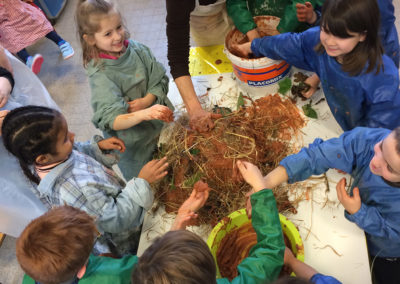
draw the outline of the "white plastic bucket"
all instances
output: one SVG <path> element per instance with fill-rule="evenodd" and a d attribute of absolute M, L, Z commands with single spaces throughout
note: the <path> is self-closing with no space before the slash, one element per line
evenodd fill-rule
<path fill-rule="evenodd" d="M 227 34 L 225 41 L 225 47 L 224 51 L 228 58 L 232 63 L 234 73 L 237 79 L 251 87 L 266 87 L 277 83 L 288 75 L 291 66 L 286 62 L 282 60 L 274 60 L 266 57 L 251 59 L 238 57 L 229 51 L 229 47 L 233 44 L 240 43 L 245 41 L 246 36 L 235 28 Z M 256 25 L 257 23 L 258 30 L 261 35 L 273 35 L 278 34 L 276 28 L 279 23 L 280 18 L 272 16 L 258 16 L 254 18 Z"/>

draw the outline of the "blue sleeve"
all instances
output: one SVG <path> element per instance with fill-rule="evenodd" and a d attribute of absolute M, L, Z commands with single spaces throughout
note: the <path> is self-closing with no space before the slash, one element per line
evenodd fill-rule
<path fill-rule="evenodd" d="M 270 36 L 254 39 L 251 44 L 251 50 L 256 57 L 260 57 L 264 56 L 276 60 L 284 60 L 290 64 L 303 69 L 311 71 L 317 71 L 315 66 L 317 58 L 317 54 L 314 50 L 314 48 L 319 42 L 319 26 L 308 30 L 302 33 L 286 33 L 274 36 Z"/>
<path fill-rule="evenodd" d="M 335 138 L 324 141 L 318 137 L 308 148 L 304 148 L 297 154 L 291 155 L 283 159 L 280 163 L 286 170 L 289 178 L 287 182 L 291 183 L 307 179 L 309 176 L 322 174 L 331 168 L 335 168 L 351 174 L 356 161 L 356 155 L 363 152 L 366 147 L 366 140 L 361 138 L 366 132 L 366 128 L 356 128 L 352 130 L 344 133 L 339 138 Z"/>
<path fill-rule="evenodd" d="M 393 129 L 400 125 L 400 101 L 399 78 L 398 70 L 392 61 L 387 56 L 383 56 L 384 70 L 381 70 L 379 74 L 371 74 L 370 76 L 366 76 L 362 84 L 367 95 L 366 116 L 365 120 L 368 127 L 375 128 L 381 127 L 389 129 Z"/>
<path fill-rule="evenodd" d="M 367 233 L 373 236 L 380 237 L 384 238 L 389 240 L 398 242 L 400 238 L 400 228 L 397 221 L 392 219 L 384 218 L 376 207 L 371 206 L 361 203 L 361 208 L 357 212 L 351 215 L 345 210 L 345 217 L 350 221 L 355 223 Z M 393 206 L 398 206 L 397 204 Z"/>
<path fill-rule="evenodd" d="M 75 142 L 74 145 L 74 149 L 89 156 L 93 158 L 99 162 L 103 165 L 109 168 L 110 168 L 119 161 L 119 155 L 115 152 L 117 151 L 104 151 L 104 152 L 99 148 L 98 143 L 100 141 L 104 139 L 104 138 L 99 135 L 95 135 L 92 139 L 91 141 L 83 142 Z"/>
<path fill-rule="evenodd" d="M 335 278 L 331 276 L 327 276 L 319 273 L 315 273 L 310 279 L 311 282 L 315 284 L 340 284 L 342 283 Z"/>

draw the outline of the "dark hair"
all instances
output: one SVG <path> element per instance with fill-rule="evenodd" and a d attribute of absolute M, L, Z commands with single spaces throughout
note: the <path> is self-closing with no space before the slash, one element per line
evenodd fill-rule
<path fill-rule="evenodd" d="M 397 127 L 393 130 L 394 134 L 394 137 L 397 144 L 396 143 L 396 148 L 397 154 L 399 154 L 400 156 L 400 126 L 398 127 Z"/>
<path fill-rule="evenodd" d="M 39 184 L 40 180 L 38 176 L 30 168 L 34 163 L 36 158 L 40 155 L 45 154 L 56 154 L 57 135 L 59 130 L 59 126 L 61 122 L 61 114 L 56 110 L 40 106 L 33 106 L 29 105 L 15 109 L 9 112 L 4 119 L 2 127 L 2 137 L 5 148 L 17 158 L 24 173 L 34 183 Z"/>
<path fill-rule="evenodd" d="M 383 49 L 379 35 L 380 19 L 380 13 L 376 0 L 326 0 L 323 5 L 322 9 L 321 28 L 325 30 L 336 37 L 345 38 L 353 37 L 348 32 L 366 34 L 365 40 L 358 43 L 354 49 L 343 57 L 342 70 L 351 74 L 351 76 L 355 76 L 361 73 L 368 63 L 366 74 L 375 70 L 377 75 L 383 67 L 382 59 Z M 320 42 L 315 49 L 319 53 L 326 52 L 323 46 Z"/>
<path fill-rule="evenodd" d="M 191 284 L 216 283 L 216 267 L 214 259 L 206 243 L 200 237 L 193 233 L 185 230 L 169 231 L 163 236 L 155 240 L 153 244 L 147 249 L 139 259 L 135 268 L 132 272 L 131 282 L 145 284 L 163 284 L 182 283 Z"/>
<path fill-rule="evenodd" d="M 85 264 L 93 247 L 97 231 L 93 218 L 85 212 L 73 207 L 65 205 L 52 209 L 28 224 L 16 242 L 16 256 L 22 268 L 30 277 L 43 284 L 53 284 L 64 282 L 73 278 L 77 273 Z"/>

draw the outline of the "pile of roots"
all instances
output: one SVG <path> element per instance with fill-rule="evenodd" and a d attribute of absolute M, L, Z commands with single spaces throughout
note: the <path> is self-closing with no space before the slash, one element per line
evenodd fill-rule
<path fill-rule="evenodd" d="M 206 133 L 199 133 L 192 131 L 189 127 L 188 118 L 184 116 L 180 118 L 166 130 L 169 136 L 166 142 L 160 145 L 158 156 L 166 156 L 170 166 L 168 175 L 156 187 L 156 197 L 159 205 L 165 205 L 165 209 L 168 213 L 176 212 L 185 199 L 190 195 L 194 183 L 201 179 L 208 184 L 211 189 L 208 201 L 199 212 L 199 223 L 207 223 L 212 225 L 231 212 L 244 207 L 245 203 L 245 195 L 251 188 L 242 178 L 236 166 L 236 160 L 245 160 L 257 165 L 265 174 L 275 168 L 283 158 L 295 151 L 292 141 L 299 137 L 300 130 L 305 124 L 304 120 L 297 107 L 288 99 L 283 99 L 277 94 L 264 97 L 252 102 L 250 106 L 241 108 L 234 112 L 227 114 L 215 121 L 215 128 Z M 274 190 L 279 212 L 296 211 L 288 200 L 287 190 L 278 188 Z"/>

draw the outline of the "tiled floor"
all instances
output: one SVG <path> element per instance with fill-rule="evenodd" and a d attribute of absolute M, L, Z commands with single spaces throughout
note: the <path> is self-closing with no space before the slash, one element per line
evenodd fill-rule
<path fill-rule="evenodd" d="M 45 61 L 39 76 L 66 117 L 70 129 L 76 133 L 76 139 L 82 141 L 89 139 L 97 131 L 90 122 L 92 114 L 90 103 L 90 91 L 87 79 L 82 64 L 79 42 L 77 38 L 74 20 L 74 13 L 78 0 L 69 0 L 63 13 L 55 25 L 57 32 L 65 39 L 71 43 L 76 53 L 74 57 L 67 61 L 63 61 L 56 46 L 49 40 L 43 39 L 29 49 L 32 53 L 39 52 L 44 56 Z M 165 30 L 166 9 L 164 0 L 116 0 L 124 16 L 132 38 L 148 46 L 153 52 L 155 56 L 166 68 L 169 76 L 169 69 L 167 59 L 167 44 Z M 15 258 L 15 239 L 7 236 L 4 243 L 0 250 L 0 284 L 8 284 L 21 283 L 22 273 Z M 397 28 L 400 32 L 400 0 L 394 0 L 397 18 Z"/>

